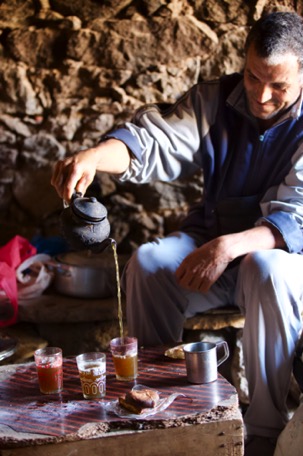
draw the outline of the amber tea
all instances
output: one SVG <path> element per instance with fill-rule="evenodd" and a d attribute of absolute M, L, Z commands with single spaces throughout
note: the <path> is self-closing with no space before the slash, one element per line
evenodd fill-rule
<path fill-rule="evenodd" d="M 138 357 L 136 353 L 135 355 L 125 356 L 113 356 L 113 360 L 117 379 L 126 381 L 135 379 L 137 377 L 137 373 Z"/>
<path fill-rule="evenodd" d="M 129 381 L 133 380 L 137 377 L 138 373 L 138 345 L 136 337 L 124 337 L 122 338 L 117 338 L 113 339 L 110 343 L 110 347 L 113 358 L 114 366 L 115 366 L 116 378 L 123 381 Z"/>

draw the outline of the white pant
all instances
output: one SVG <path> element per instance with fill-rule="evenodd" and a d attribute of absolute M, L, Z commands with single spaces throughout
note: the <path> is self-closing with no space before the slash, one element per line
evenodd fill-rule
<path fill-rule="evenodd" d="M 127 320 L 129 334 L 137 336 L 140 345 L 149 346 L 180 342 L 182 340 L 183 326 L 185 319 L 199 312 L 232 304 L 237 304 L 245 315 L 245 324 L 243 332 L 243 344 L 246 374 L 249 386 L 250 404 L 244 418 L 248 434 L 276 437 L 287 423 L 286 397 L 288 390 L 295 346 L 301 331 L 301 320 L 303 285 L 303 256 L 296 254 L 290 254 L 280 249 L 259 251 L 246 255 L 238 267 L 227 269 L 207 293 L 190 292 L 178 286 L 174 273 L 181 262 L 196 246 L 195 241 L 185 233 L 175 233 L 167 238 L 143 245 L 135 252 L 125 268 L 122 279 L 122 286 L 126 292 Z"/>

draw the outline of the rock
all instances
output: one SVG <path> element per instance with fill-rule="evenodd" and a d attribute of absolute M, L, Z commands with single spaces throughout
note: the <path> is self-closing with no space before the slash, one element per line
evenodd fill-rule
<path fill-rule="evenodd" d="M 264 8 L 266 5 L 267 1 L 265 0 L 257 0 L 257 1 L 255 5 L 254 20 L 258 20 L 261 16 L 263 12 Z"/>
<path fill-rule="evenodd" d="M 278 439 L 275 451 L 274 456 L 302 456 L 303 438 L 303 405 L 302 403 L 296 411 L 293 416 L 284 429 L 280 435 Z"/>
<path fill-rule="evenodd" d="M 35 6 L 31 0 L 26 0 L 19 2 L 14 2 L 6 1 L 1 3 L 0 8 L 0 29 L 13 28 L 26 28 L 29 23 L 29 18 L 33 16 L 35 12 Z"/>
<path fill-rule="evenodd" d="M 201 74 L 204 78 L 209 79 L 211 74 L 218 77 L 222 74 L 229 74 L 235 71 L 241 72 L 244 66 L 244 45 L 247 34 L 247 29 L 243 28 L 239 29 L 238 33 L 234 35 L 234 28 L 229 23 L 220 27 L 221 37 L 218 45 L 215 51 L 215 58 L 201 68 Z"/>
<path fill-rule="evenodd" d="M 16 135 L 10 131 L 7 130 L 4 125 L 0 125 L 0 144 L 15 144 L 16 142 Z"/>
<path fill-rule="evenodd" d="M 63 146 L 51 135 L 45 132 L 41 132 L 36 135 L 32 135 L 24 140 L 22 149 L 21 156 L 32 163 L 44 162 L 40 159 L 45 159 L 45 164 L 47 164 L 51 161 L 56 161 L 65 157 L 65 150 Z"/>
<path fill-rule="evenodd" d="M 19 62 L 16 64 L 9 64 L 6 62 L 1 66 L 0 74 L 3 80 L 3 89 L 6 95 L 6 100 L 2 101 L 6 108 L 4 112 L 20 116 L 20 112 L 27 115 L 40 115 L 43 111 L 42 105 L 35 88 L 32 83 L 29 77 L 29 73 L 26 64 Z M 17 131 L 18 135 L 23 133 L 21 131 Z M 6 101 L 10 100 L 11 104 Z M 24 133 L 23 134 L 25 136 L 28 134 Z M 6 109 L 8 105 L 10 108 Z M 12 105 L 15 105 L 13 109 Z"/>
<path fill-rule="evenodd" d="M 52 67 L 58 59 L 61 60 L 65 55 L 65 46 L 59 44 L 64 40 L 63 31 L 55 29 L 45 28 L 39 29 L 32 26 L 25 29 L 15 29 L 10 31 L 5 38 L 5 46 L 9 54 L 13 59 L 29 66 L 46 67 Z M 36 52 L 32 52 L 34 48 Z"/>
<path fill-rule="evenodd" d="M 82 21 L 76 16 L 69 16 L 65 18 L 58 24 L 59 26 L 59 28 L 64 29 L 76 30 L 80 30 L 82 26 Z"/>
<path fill-rule="evenodd" d="M 0 179 L 2 183 L 7 182 L 5 183 L 11 182 L 11 180 L 13 176 L 13 169 L 15 169 L 17 164 L 18 152 L 19 151 L 15 149 L 4 145 L 3 147 L 3 144 L 0 150 L 0 171 L 1 175 Z"/>
<path fill-rule="evenodd" d="M 157 12 L 162 6 L 166 6 L 166 1 L 164 0 L 151 0 L 153 1 L 147 0 L 142 0 L 142 2 L 147 11 L 147 15 L 150 16 Z"/>
<path fill-rule="evenodd" d="M 13 180 L 13 176 L 10 175 L 2 177 L 2 173 L 1 172 L 0 181 L 0 211 L 4 211 L 5 212 L 9 207 L 12 201 L 12 195 L 10 189 L 10 185 L 6 184 L 11 184 Z M 6 182 L 2 183 L 2 178 Z M 1 231 L 5 231 L 4 229 Z"/>
<path fill-rule="evenodd" d="M 198 0 L 195 3 L 198 17 L 204 20 L 209 21 L 209 20 L 218 22 L 219 23 L 235 23 L 239 25 L 247 24 L 250 9 L 249 5 L 241 0 L 234 0 L 231 2 L 227 2 L 224 0 L 212 1 L 214 0 L 206 0 L 202 2 Z"/>
<path fill-rule="evenodd" d="M 121 10 L 122 10 L 132 3 L 132 0 L 112 0 L 108 2 L 96 2 L 93 0 L 74 0 L 71 3 L 70 0 L 52 0 L 52 8 L 59 12 L 63 11 L 62 14 L 70 16 L 70 15 L 79 17 L 83 21 L 87 21 L 98 18 L 102 17 L 106 19 L 117 16 Z"/>
<path fill-rule="evenodd" d="M 0 114 L 0 122 L 7 126 L 11 131 L 23 137 L 28 137 L 32 134 L 30 130 L 20 119 L 6 114 L 2 114 L 1 116 Z"/>
<path fill-rule="evenodd" d="M 53 25 L 53 24 L 57 26 L 64 18 L 62 15 L 48 8 L 42 8 L 35 17 L 35 23 L 39 24 L 40 26 L 44 25 L 46 27 Z"/>
<path fill-rule="evenodd" d="M 116 191 L 117 187 L 115 182 L 112 176 L 109 175 L 104 173 L 97 173 L 97 179 L 102 189 L 102 196 L 105 197 L 108 195 L 112 194 Z"/>
<path fill-rule="evenodd" d="M 111 202 L 114 206 L 112 214 L 116 211 L 121 213 L 121 208 L 122 210 L 131 212 L 134 211 L 140 211 L 140 213 L 143 209 L 143 206 L 141 205 L 136 204 L 134 197 L 130 194 L 129 193 L 126 193 L 122 194 L 116 194 L 118 195 L 111 196 L 110 200 Z"/>
<path fill-rule="evenodd" d="M 51 175 L 51 169 L 48 167 L 41 167 L 33 172 L 29 169 L 18 170 L 15 174 L 15 181 L 13 191 L 14 196 L 20 207 L 22 207 L 25 212 L 35 218 L 38 224 L 39 222 L 44 217 L 47 212 L 58 211 L 60 207 L 63 208 L 62 202 L 56 193 L 54 188 L 50 185 Z M 32 185 L 34 179 L 34 186 Z"/>
<path fill-rule="evenodd" d="M 104 113 L 95 118 L 92 118 L 87 124 L 86 122 L 86 127 L 96 131 L 96 133 L 99 137 L 100 139 L 101 135 L 103 135 L 108 131 L 113 128 L 115 120 L 114 115 L 109 113 Z"/>

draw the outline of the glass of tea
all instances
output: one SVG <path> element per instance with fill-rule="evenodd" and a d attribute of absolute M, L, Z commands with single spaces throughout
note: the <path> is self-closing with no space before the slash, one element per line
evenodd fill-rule
<path fill-rule="evenodd" d="M 117 380 L 128 381 L 134 380 L 138 374 L 138 343 L 137 338 L 133 337 L 119 337 L 111 340 L 110 345 L 110 350 L 112 354 L 115 370 Z"/>
<path fill-rule="evenodd" d="M 35 361 L 38 377 L 40 392 L 44 394 L 49 394 L 58 393 L 62 391 L 63 387 L 63 379 L 62 356 L 62 350 L 57 347 L 47 347 L 40 349 L 36 350 L 34 354 Z"/>
<path fill-rule="evenodd" d="M 91 352 L 78 355 L 76 359 L 82 388 L 83 398 L 92 400 L 97 399 L 104 397 L 106 393 L 106 354 L 99 352 Z"/>

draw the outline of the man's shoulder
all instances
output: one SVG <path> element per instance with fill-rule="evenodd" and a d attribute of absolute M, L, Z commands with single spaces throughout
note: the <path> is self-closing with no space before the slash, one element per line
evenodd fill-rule
<path fill-rule="evenodd" d="M 191 89 L 192 97 L 197 100 L 202 99 L 204 103 L 211 103 L 212 107 L 212 112 L 216 112 L 219 105 L 222 107 L 226 104 L 229 97 L 234 91 L 239 86 L 239 92 L 242 85 L 243 76 L 239 73 L 233 73 L 214 79 L 200 81 Z"/>
<path fill-rule="evenodd" d="M 207 85 L 219 85 L 230 86 L 228 85 L 235 87 L 242 79 L 243 81 L 243 74 L 242 74 L 238 72 L 237 72 L 229 74 L 223 75 L 219 77 L 210 79 L 202 79 L 198 81 L 198 84 Z"/>
<path fill-rule="evenodd" d="M 240 73 L 231 73 L 233 74 L 224 75 L 218 78 L 207 80 L 202 80 L 198 82 L 196 86 L 198 91 L 216 91 L 221 94 L 221 97 L 226 98 L 228 97 L 230 93 L 234 90 L 243 79 L 243 75 Z"/>

